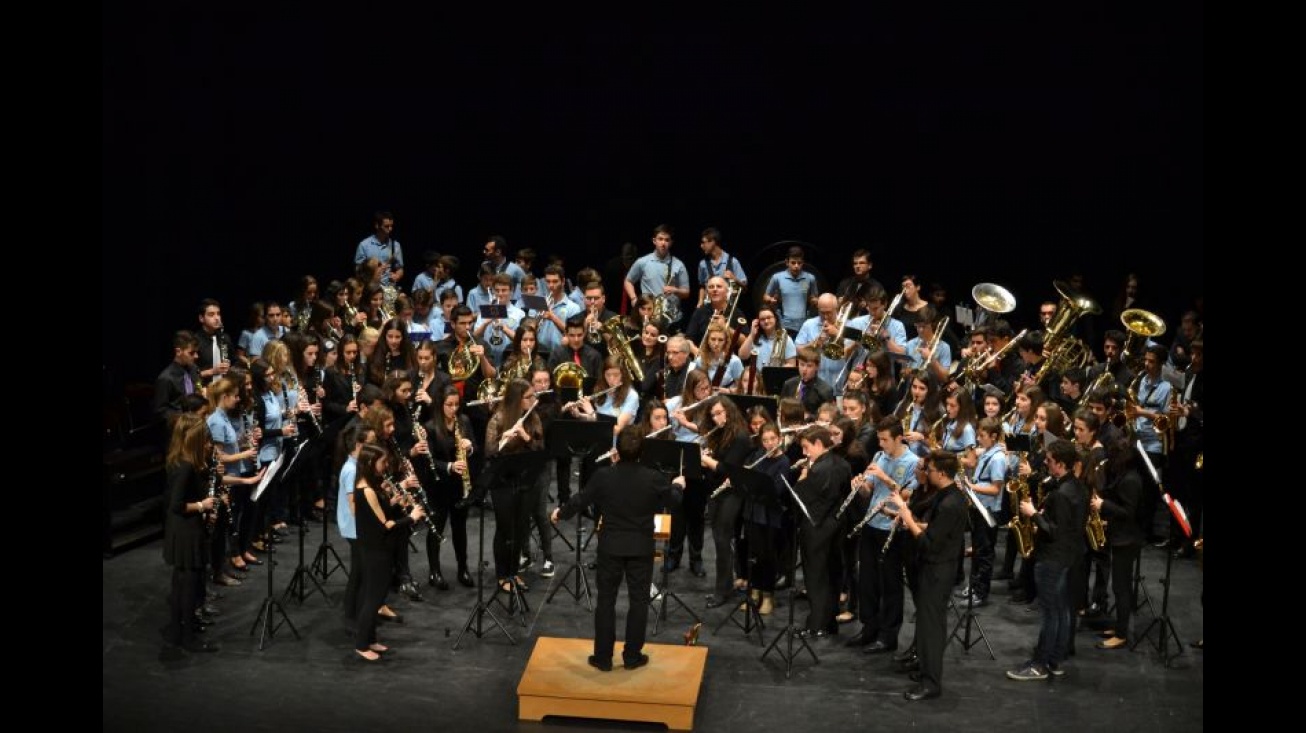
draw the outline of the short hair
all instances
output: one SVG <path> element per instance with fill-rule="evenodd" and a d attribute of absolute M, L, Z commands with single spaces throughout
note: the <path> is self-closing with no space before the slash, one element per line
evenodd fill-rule
<path fill-rule="evenodd" d="M 565 280 L 565 271 L 562 266 L 555 264 L 551 264 L 544 269 L 544 276 L 554 275 Z"/>
<path fill-rule="evenodd" d="M 886 291 L 881 287 L 877 286 L 873 286 L 864 294 L 864 300 L 868 303 L 874 302 L 887 303 L 888 300 Z"/>
<path fill-rule="evenodd" d="M 1049 458 L 1054 460 L 1068 467 L 1072 467 L 1078 459 L 1078 453 L 1074 444 L 1070 441 L 1061 438 L 1057 438 L 1049 442 L 1045 448 L 1045 452 Z"/>
<path fill-rule="evenodd" d="M 617 454 L 623 462 L 634 462 L 638 460 L 644 438 L 644 431 L 639 425 L 631 424 L 623 428 L 617 436 Z"/>
<path fill-rule="evenodd" d="M 870 255 L 869 251 L 865 248 L 859 248 L 854 251 L 851 256 L 851 259 L 854 260 L 861 258 L 866 258 L 869 264 L 870 262 Z"/>
<path fill-rule="evenodd" d="M 174 333 L 173 342 L 173 348 L 178 349 L 185 350 L 192 347 L 198 347 L 198 340 L 191 331 L 180 330 Z"/>
<path fill-rule="evenodd" d="M 833 439 L 831 433 L 827 428 L 819 426 L 815 426 L 805 430 L 801 436 L 801 440 L 813 443 L 821 443 L 827 450 L 833 446 Z"/>
<path fill-rule="evenodd" d="M 1074 414 L 1073 419 L 1083 421 L 1090 431 L 1096 433 L 1101 425 L 1101 419 L 1090 409 L 1078 409 Z"/>
<path fill-rule="evenodd" d="M 977 431 L 989 435 L 1002 435 L 1004 431 L 1002 424 L 998 418 L 990 417 L 985 417 L 980 420 L 976 426 Z"/>
<path fill-rule="evenodd" d="M 1159 363 L 1164 365 L 1168 357 L 1168 350 L 1163 346 L 1159 344 L 1151 344 L 1146 348 L 1145 353 L 1153 355 L 1157 357 Z"/>
<path fill-rule="evenodd" d="M 805 260 L 805 255 L 803 249 L 798 246 L 790 246 L 786 253 L 786 260 L 791 259 Z"/>
<path fill-rule="evenodd" d="M 505 286 L 511 289 L 514 285 L 512 277 L 506 273 L 496 273 L 492 279 L 491 284 L 492 287 Z"/>
<path fill-rule="evenodd" d="M 487 243 L 493 243 L 495 246 L 495 250 L 496 254 L 504 254 L 506 250 L 507 246 L 506 238 L 501 235 L 495 234 L 487 237 Z"/>
<path fill-rule="evenodd" d="M 704 229 L 699 239 L 705 239 L 719 244 L 722 238 L 720 231 L 715 227 L 709 227 Z"/>
<path fill-rule="evenodd" d="M 955 476 L 959 469 L 959 461 L 957 455 L 949 451 L 940 449 L 931 451 L 927 459 L 929 464 L 933 466 L 936 470 L 948 476 Z"/>
<path fill-rule="evenodd" d="M 584 292 L 596 289 L 603 290 L 604 286 L 602 280 L 598 279 L 599 280 L 590 280 L 585 283 L 581 291 Z"/>
<path fill-rule="evenodd" d="M 1110 329 L 1104 332 L 1104 341 L 1111 341 L 1122 347 L 1126 343 L 1127 337 L 1125 333 L 1118 329 Z"/>
<path fill-rule="evenodd" d="M 430 267 L 434 266 L 440 263 L 442 256 L 437 252 L 433 250 L 428 250 L 424 252 L 423 259 L 425 266 Z"/>
<path fill-rule="evenodd" d="M 565 323 L 566 330 L 569 331 L 575 328 L 581 329 L 585 329 L 585 316 L 581 314 L 577 314 L 567 319 Z"/>
<path fill-rule="evenodd" d="M 383 395 L 382 388 L 374 384 L 368 383 L 361 387 L 358 393 L 356 401 L 360 405 L 371 405 L 378 401 L 383 399 Z"/>
<path fill-rule="evenodd" d="M 471 308 L 465 305 L 456 306 L 451 313 L 451 317 L 455 323 L 460 318 L 467 316 L 472 316 L 476 315 L 472 312 Z"/>
<path fill-rule="evenodd" d="M 197 315 L 203 316 L 209 307 L 216 307 L 221 308 L 219 301 L 212 298 L 206 298 L 201 300 L 198 307 L 198 311 Z"/>
<path fill-rule="evenodd" d="M 1062 378 L 1082 389 L 1086 381 L 1086 375 L 1084 370 L 1080 368 L 1072 368 L 1062 373 Z"/>
<path fill-rule="evenodd" d="M 450 287 L 451 288 L 446 288 L 439 293 L 439 301 L 442 303 L 447 300 L 459 301 L 459 297 L 458 293 L 454 288 Z"/>
<path fill-rule="evenodd" d="M 460 260 L 457 256 L 451 255 L 440 255 L 439 262 L 451 278 L 458 269 L 460 266 Z"/>
<path fill-rule="evenodd" d="M 886 416 L 879 421 L 875 427 L 877 433 L 883 431 L 888 431 L 891 438 L 897 438 L 903 435 L 902 421 L 897 416 Z"/>
<path fill-rule="evenodd" d="M 384 220 L 389 219 L 393 221 L 395 217 L 390 211 L 382 210 L 374 212 L 373 224 L 378 225 L 382 224 Z"/>
<path fill-rule="evenodd" d="M 1042 331 L 1030 331 L 1018 341 L 1018 348 L 1023 351 L 1028 351 L 1036 353 L 1041 353 L 1043 349 L 1044 338 Z"/>
<path fill-rule="evenodd" d="M 528 247 L 519 249 L 518 249 L 515 256 L 515 259 L 524 260 L 528 263 L 533 263 L 537 256 L 534 249 Z"/>
<path fill-rule="evenodd" d="M 993 322 L 990 328 L 990 335 L 998 338 L 1007 339 L 1011 339 L 1015 333 L 1008 321 L 1000 319 Z"/>
<path fill-rule="evenodd" d="M 674 228 L 667 224 L 658 224 L 653 230 L 653 235 L 664 234 L 674 239 Z"/>
<path fill-rule="evenodd" d="M 812 363 L 819 364 L 821 359 L 821 353 L 814 347 L 808 345 L 797 349 L 797 360 Z"/>
<path fill-rule="evenodd" d="M 932 329 L 937 328 L 938 312 L 932 305 L 925 305 L 917 311 L 917 325 L 926 324 Z"/>

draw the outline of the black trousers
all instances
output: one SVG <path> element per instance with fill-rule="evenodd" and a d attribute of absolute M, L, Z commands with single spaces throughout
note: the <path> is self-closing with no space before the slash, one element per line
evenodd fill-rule
<path fill-rule="evenodd" d="M 552 561 L 552 540 L 554 529 L 548 518 L 547 490 L 548 480 L 548 471 L 541 471 L 538 475 L 524 498 L 528 519 L 525 540 L 522 544 L 523 554 L 529 554 L 530 528 L 533 524 L 538 533 L 541 555 L 544 560 Z"/>
<path fill-rule="evenodd" d="M 810 605 L 806 626 L 809 632 L 836 630 L 835 613 L 837 605 L 836 591 L 831 584 L 830 571 L 830 556 L 838 526 L 832 518 L 828 517 L 814 528 L 808 521 L 802 525 L 798 541 L 803 557 L 803 573 Z"/>
<path fill-rule="evenodd" d="M 527 526 L 529 510 L 524 499 L 528 492 L 518 490 L 515 484 L 498 480 L 491 489 L 491 493 L 495 516 L 495 531 L 493 541 L 496 576 L 500 580 L 512 577 L 516 574 Z"/>
<path fill-rule="evenodd" d="M 751 569 L 748 575 L 751 587 L 764 592 L 774 592 L 777 576 L 777 548 L 780 530 L 763 524 L 748 522 L 746 527 L 747 541 L 746 545 L 750 560 Z"/>
<path fill-rule="evenodd" d="M 920 661 L 921 683 L 928 691 L 942 691 L 942 678 L 943 660 L 947 634 L 947 600 L 958 568 L 951 562 L 933 564 L 923 564 L 920 571 L 917 598 L 916 631 L 917 653 Z"/>
<path fill-rule="evenodd" d="M 1131 637 L 1130 626 L 1131 618 L 1135 604 L 1133 589 L 1133 568 L 1139 557 L 1142 546 L 1114 546 L 1110 547 L 1112 592 L 1114 596 L 1116 616 L 1115 632 L 1118 637 L 1127 638 Z"/>
<path fill-rule="evenodd" d="M 231 539 L 229 548 L 230 556 L 235 557 L 248 552 L 253 538 L 256 516 L 256 510 L 251 498 L 254 487 L 250 486 L 238 486 L 232 485 L 230 489 L 232 516 Z"/>
<path fill-rule="evenodd" d="M 639 657 L 645 642 L 653 568 L 653 555 L 615 556 L 599 551 L 596 564 L 597 602 L 595 613 L 595 629 L 594 656 L 600 660 L 610 660 L 614 654 L 616 622 L 616 599 L 623 577 L 626 582 L 629 605 L 627 613 L 623 660 L 634 661 Z"/>
<path fill-rule="evenodd" d="M 713 514 L 712 533 L 716 555 L 714 593 L 722 598 L 729 598 L 733 590 L 733 583 L 735 575 L 734 542 L 744 499 L 738 490 L 731 489 L 721 494 L 715 502 L 715 510 Z"/>
<path fill-rule="evenodd" d="M 701 561 L 705 528 L 705 515 L 707 491 L 701 480 L 693 480 L 688 482 L 680 507 L 671 511 L 673 516 L 672 527 L 670 556 L 678 560 L 682 557 L 685 541 L 688 540 L 690 557 L 691 561 Z"/>
<path fill-rule="evenodd" d="M 224 564 L 228 561 L 227 548 L 227 541 L 230 533 L 231 517 L 229 507 L 218 500 L 217 505 L 218 513 L 214 526 L 209 530 L 211 575 L 216 579 L 222 572 Z"/>
<path fill-rule="evenodd" d="M 862 533 L 858 542 L 859 572 L 858 588 L 859 592 L 858 613 L 864 631 L 874 635 L 876 640 L 896 649 L 904 614 L 903 558 L 902 550 L 904 539 L 901 535 L 905 530 L 896 533 L 887 553 L 882 552 L 889 531 L 867 527 Z"/>
<path fill-rule="evenodd" d="M 970 511 L 971 542 L 972 551 L 970 587 L 975 595 L 980 598 L 988 598 L 996 553 L 997 529 L 988 527 L 983 517 L 975 507 L 971 505 Z"/>
<path fill-rule="evenodd" d="M 343 595 L 341 608 L 342 614 L 342 621 L 351 629 L 356 622 L 360 611 L 358 605 L 363 572 L 363 562 L 362 551 L 358 546 L 356 539 L 345 538 L 350 550 L 350 563 L 346 588 Z"/>
<path fill-rule="evenodd" d="M 355 617 L 355 649 L 364 650 L 377 641 L 376 635 L 377 615 L 387 595 L 393 562 L 394 550 L 388 546 L 377 548 L 360 548 L 355 544 L 354 553 L 362 549 L 361 577 L 357 603 L 357 613 Z M 403 551 L 407 552 L 406 541 L 402 546 Z"/>

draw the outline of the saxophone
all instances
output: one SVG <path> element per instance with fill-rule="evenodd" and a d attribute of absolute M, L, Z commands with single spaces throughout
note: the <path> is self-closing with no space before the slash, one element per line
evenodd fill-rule
<path fill-rule="evenodd" d="M 460 422 L 455 416 L 453 431 L 453 435 L 455 446 L 455 461 L 463 461 L 465 468 L 461 476 L 463 488 L 463 499 L 466 499 L 472 491 L 472 484 L 469 467 L 467 463 L 467 452 L 462 446 L 462 436 L 460 428 Z"/>
<path fill-rule="evenodd" d="M 902 427 L 904 433 L 911 432 L 913 424 L 913 412 L 915 404 L 914 402 L 908 404 L 901 419 Z"/>
<path fill-rule="evenodd" d="M 1106 547 L 1105 526 L 1106 522 L 1103 521 L 1099 511 L 1093 508 L 1090 502 L 1085 528 L 1086 533 L 1089 545 L 1092 550 L 1096 552 L 1102 551 Z M 1097 494 L 1095 490 L 1091 495 L 1096 498 Z"/>
<path fill-rule="evenodd" d="M 1010 498 L 1012 510 L 1012 517 L 1008 525 L 1017 544 L 1017 548 L 1022 558 L 1029 558 L 1033 551 L 1035 526 L 1032 519 L 1022 518 L 1019 509 L 1020 504 L 1029 499 L 1030 491 L 1028 480 L 1018 475 L 1007 481 L 1005 488 Z M 1022 461 L 1024 456 L 1020 453 Z"/>

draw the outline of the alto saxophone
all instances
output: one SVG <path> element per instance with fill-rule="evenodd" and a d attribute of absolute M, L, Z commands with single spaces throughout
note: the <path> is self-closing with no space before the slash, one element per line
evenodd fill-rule
<path fill-rule="evenodd" d="M 1012 513 L 1012 517 L 1008 525 L 1017 544 L 1017 548 L 1022 558 L 1029 558 L 1033 550 L 1035 526 L 1032 520 L 1022 517 L 1019 508 L 1021 503 L 1029 499 L 1030 491 L 1028 480 L 1018 475 L 1008 481 L 1005 488 L 1010 498 Z"/>
<path fill-rule="evenodd" d="M 1090 503 L 1085 529 L 1090 548 L 1094 551 L 1101 551 L 1106 547 L 1105 526 L 1106 522 L 1102 520 L 1100 513 L 1098 510 L 1092 508 L 1092 504 Z M 1096 492 L 1094 491 L 1092 496 L 1096 497 Z"/>
<path fill-rule="evenodd" d="M 460 461 L 464 463 L 464 470 L 461 476 L 463 487 L 463 499 L 466 499 L 472 491 L 472 481 L 471 481 L 466 449 L 462 445 L 462 437 L 460 427 L 460 421 L 455 417 L 453 432 L 455 447 L 455 460 Z"/>

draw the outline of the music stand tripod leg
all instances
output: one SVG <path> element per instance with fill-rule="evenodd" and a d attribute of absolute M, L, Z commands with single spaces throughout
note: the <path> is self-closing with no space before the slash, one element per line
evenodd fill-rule
<path fill-rule="evenodd" d="M 488 616 L 509 641 L 514 646 L 517 642 L 508 630 L 493 613 L 484 599 L 484 585 L 485 563 L 484 555 L 485 533 L 485 507 L 483 501 L 479 507 L 478 528 L 478 554 L 477 591 L 477 601 L 462 630 L 454 642 L 452 648 L 456 651 L 464 637 L 470 630 L 478 640 L 485 635 L 483 624 L 483 616 Z"/>

